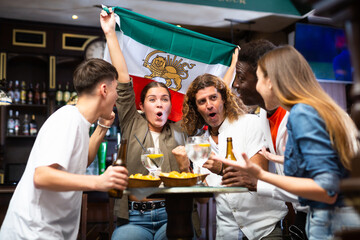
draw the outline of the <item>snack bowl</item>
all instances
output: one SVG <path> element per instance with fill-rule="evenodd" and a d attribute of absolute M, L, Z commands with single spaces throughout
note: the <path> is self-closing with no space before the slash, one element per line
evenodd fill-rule
<path fill-rule="evenodd" d="M 197 182 L 197 176 L 196 174 L 192 174 L 195 176 L 189 177 L 185 177 L 173 176 L 169 174 L 171 173 L 161 173 L 160 176 L 160 178 L 163 182 L 165 187 L 186 187 L 195 185 Z M 204 181 L 208 174 L 200 174 L 200 177 L 201 181 Z"/>
<path fill-rule="evenodd" d="M 161 179 L 152 177 L 153 178 L 145 178 L 148 176 L 140 176 L 144 178 L 132 177 L 130 176 L 128 180 L 128 188 L 140 188 L 155 187 L 159 187 L 159 186 L 161 183 Z"/>

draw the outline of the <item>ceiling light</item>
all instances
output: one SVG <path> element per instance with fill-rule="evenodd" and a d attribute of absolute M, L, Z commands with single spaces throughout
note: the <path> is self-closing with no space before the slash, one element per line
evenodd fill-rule
<path fill-rule="evenodd" d="M 72 19 L 76 20 L 77 18 L 78 20 L 78 16 L 76 15 L 72 15 Z"/>

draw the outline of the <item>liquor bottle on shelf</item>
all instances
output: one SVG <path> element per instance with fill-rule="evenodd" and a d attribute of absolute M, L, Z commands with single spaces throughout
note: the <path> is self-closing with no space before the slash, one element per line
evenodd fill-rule
<path fill-rule="evenodd" d="M 13 81 L 10 80 L 8 85 L 7 94 L 11 99 L 13 103 L 14 101 L 14 96 L 13 85 Z"/>
<path fill-rule="evenodd" d="M 47 105 L 47 100 L 46 85 L 44 81 L 43 83 L 41 95 L 41 104 L 45 105 L 46 103 Z"/>
<path fill-rule="evenodd" d="M 20 124 L 19 115 L 19 111 L 17 111 L 15 112 L 14 125 L 14 135 L 16 136 L 20 135 Z"/>
<path fill-rule="evenodd" d="M 35 136 L 37 135 L 37 131 L 38 129 L 37 124 L 35 119 L 35 115 L 33 113 L 32 118 L 29 125 L 30 125 L 30 134 L 31 136 Z"/>
<path fill-rule="evenodd" d="M 34 104 L 39 104 L 41 103 L 40 92 L 40 84 L 38 83 L 36 83 L 34 92 L 33 101 Z"/>
<path fill-rule="evenodd" d="M 20 98 L 20 103 L 22 104 L 26 104 L 27 93 L 26 90 L 26 83 L 25 81 L 21 81 L 21 85 Z"/>
<path fill-rule="evenodd" d="M 70 99 L 71 95 L 70 91 L 69 90 L 69 82 L 67 82 L 66 85 L 65 90 L 63 94 L 63 103 L 66 104 L 67 104 Z"/>
<path fill-rule="evenodd" d="M 9 115 L 7 123 L 7 135 L 14 135 L 15 127 L 15 125 L 13 115 L 13 110 L 10 109 L 9 111 Z"/>
<path fill-rule="evenodd" d="M 127 143 L 127 139 L 122 139 L 121 142 L 119 151 L 117 155 L 117 158 L 113 161 L 112 165 L 115 166 L 122 166 L 126 167 L 126 155 Z M 111 197 L 118 198 L 122 198 L 123 194 L 123 191 L 121 190 L 116 189 L 112 189 L 108 191 L 109 196 Z"/>
<path fill-rule="evenodd" d="M 59 105 L 63 105 L 63 94 L 61 84 L 58 84 L 58 89 L 56 93 L 56 105 L 61 106 Z"/>
<path fill-rule="evenodd" d="M 20 96 L 19 81 L 17 80 L 15 81 L 14 96 L 14 103 L 17 104 L 20 102 Z"/>
<path fill-rule="evenodd" d="M 25 114 L 24 117 L 24 119 L 22 127 L 22 134 L 26 136 L 29 136 L 30 134 L 30 124 L 28 114 Z"/>
<path fill-rule="evenodd" d="M 34 94 L 33 86 L 31 82 L 29 85 L 29 87 L 27 95 L 27 103 L 29 104 L 33 104 Z"/>

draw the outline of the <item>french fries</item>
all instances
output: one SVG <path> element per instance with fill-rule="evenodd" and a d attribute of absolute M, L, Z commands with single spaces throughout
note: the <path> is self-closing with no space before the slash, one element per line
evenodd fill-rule
<path fill-rule="evenodd" d="M 139 173 L 136 174 L 132 174 L 128 177 L 131 178 L 135 179 L 148 180 L 158 180 L 160 179 L 150 175 L 143 175 Z"/>
<path fill-rule="evenodd" d="M 180 173 L 176 171 L 173 171 L 167 174 L 162 173 L 159 175 L 164 176 L 171 178 L 193 178 L 198 176 L 198 174 L 187 172 L 182 172 Z"/>

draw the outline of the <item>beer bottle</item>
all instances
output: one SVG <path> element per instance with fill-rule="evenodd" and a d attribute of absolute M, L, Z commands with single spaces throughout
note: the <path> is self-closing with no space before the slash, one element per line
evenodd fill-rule
<path fill-rule="evenodd" d="M 14 133 L 16 136 L 20 135 L 20 124 L 19 115 L 19 111 L 15 111 L 14 126 Z"/>
<path fill-rule="evenodd" d="M 112 166 L 121 166 L 126 167 L 126 155 L 127 143 L 127 139 L 122 139 L 119 151 L 117 155 L 117 158 L 113 161 Z M 118 198 L 122 198 L 123 192 L 124 191 L 116 189 L 112 189 L 108 191 L 110 197 Z"/>
<path fill-rule="evenodd" d="M 38 130 L 36 121 L 35 120 L 35 116 L 33 113 L 32 118 L 29 125 L 30 125 L 30 136 L 36 136 L 37 134 L 37 130 Z"/>
<path fill-rule="evenodd" d="M 34 94 L 33 86 L 31 82 L 29 85 L 29 88 L 27 94 L 27 103 L 29 104 L 33 104 Z"/>
<path fill-rule="evenodd" d="M 227 147 L 226 156 L 225 158 L 229 160 L 233 160 L 236 161 L 236 159 L 232 151 L 233 149 L 232 141 L 232 137 L 228 137 L 227 140 Z"/>
<path fill-rule="evenodd" d="M 232 137 L 227 137 L 227 147 L 226 154 L 225 158 L 228 160 L 232 160 L 236 161 L 236 159 L 232 151 L 233 149 L 232 141 Z M 223 173 L 223 169 L 224 169 L 229 166 L 225 164 L 223 164 L 220 173 L 221 174 Z"/>
<path fill-rule="evenodd" d="M 70 91 L 69 90 L 69 82 L 66 83 L 65 91 L 63 93 L 63 103 L 66 104 L 67 104 L 70 99 L 71 95 Z"/>
<path fill-rule="evenodd" d="M 20 100 L 21 104 L 26 104 L 27 93 L 26 90 L 26 83 L 25 81 L 21 81 L 21 87 L 20 96 Z"/>
<path fill-rule="evenodd" d="M 39 104 L 41 103 L 40 88 L 40 84 L 38 83 L 36 83 L 35 88 L 33 100 L 34 104 Z"/>
<path fill-rule="evenodd" d="M 13 103 L 14 101 L 14 96 L 13 85 L 13 81 L 9 81 L 8 90 L 7 89 L 7 94 L 11 99 Z"/>
<path fill-rule="evenodd" d="M 19 85 L 19 81 L 17 80 L 15 81 L 14 96 L 14 103 L 16 104 L 20 103 L 20 94 Z"/>
<path fill-rule="evenodd" d="M 30 127 L 29 118 L 28 114 L 25 114 L 24 117 L 24 119 L 22 127 L 22 134 L 28 136 L 30 135 Z"/>
<path fill-rule="evenodd" d="M 63 93 L 62 88 L 60 83 L 58 86 L 58 89 L 56 93 L 56 105 L 61 106 L 59 105 L 63 105 Z"/>
<path fill-rule="evenodd" d="M 41 104 L 44 104 L 44 106 L 47 102 L 47 96 L 46 89 L 46 85 L 43 81 L 43 85 L 41 95 Z"/>
<path fill-rule="evenodd" d="M 10 109 L 9 112 L 9 116 L 7 124 L 7 134 L 10 135 L 14 135 L 15 131 L 15 122 L 13 116 L 13 110 Z"/>

